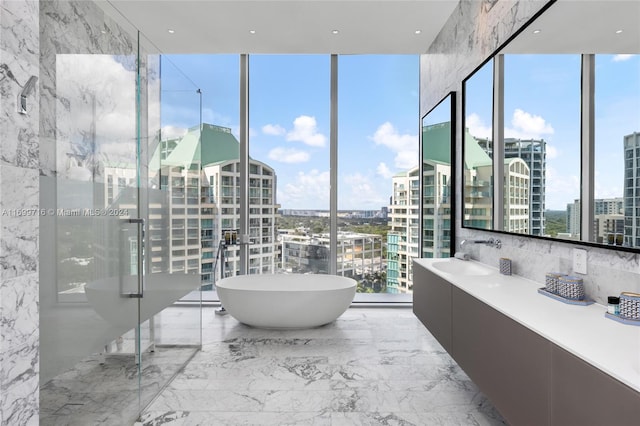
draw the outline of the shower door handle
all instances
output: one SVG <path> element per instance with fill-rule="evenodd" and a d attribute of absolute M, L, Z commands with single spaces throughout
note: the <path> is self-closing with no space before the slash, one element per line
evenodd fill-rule
<path fill-rule="evenodd" d="M 143 298 L 144 292 L 144 252 L 145 230 L 145 220 L 142 218 L 130 218 L 123 220 L 127 223 L 133 223 L 137 224 L 137 269 L 137 292 L 133 293 L 127 293 L 121 292 L 121 297 L 136 298 Z"/>

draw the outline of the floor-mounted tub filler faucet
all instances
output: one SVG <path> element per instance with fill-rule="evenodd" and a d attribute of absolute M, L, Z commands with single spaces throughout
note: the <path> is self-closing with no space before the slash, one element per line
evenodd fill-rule
<path fill-rule="evenodd" d="M 482 244 L 500 249 L 501 247 L 501 241 L 498 239 L 490 238 L 486 240 L 462 240 L 461 244 L 460 245 L 461 249 L 463 247 L 467 244 Z"/>

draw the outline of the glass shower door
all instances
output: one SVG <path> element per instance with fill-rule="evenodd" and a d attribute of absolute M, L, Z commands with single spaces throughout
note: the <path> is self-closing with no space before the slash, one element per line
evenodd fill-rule
<path fill-rule="evenodd" d="M 91 46 L 69 46 L 54 44 L 46 52 L 41 74 L 41 136 L 46 140 L 44 156 L 48 161 L 46 175 L 41 178 L 41 248 L 40 322 L 41 326 L 41 424 L 58 424 L 65 419 L 76 424 L 95 424 L 96 419 L 108 419 L 115 424 L 126 424 L 136 417 L 141 405 L 140 373 L 143 367 L 140 361 L 142 331 L 139 310 L 143 284 L 142 203 L 140 196 L 140 160 L 139 156 L 137 42 L 134 37 L 127 45 L 87 54 Z M 54 8 L 59 5 L 43 1 L 41 8 Z M 56 11 L 47 11 L 40 16 L 53 16 Z"/>
<path fill-rule="evenodd" d="M 141 408 L 146 407 L 154 397 L 191 358 L 201 346 L 201 270 L 206 272 L 207 254 L 207 225 L 213 219 L 213 206 L 209 199 L 209 185 L 201 170 L 200 128 L 201 124 L 201 93 L 189 78 L 164 55 L 157 52 L 152 43 L 141 34 L 139 59 L 141 88 L 140 97 L 140 110 L 141 136 L 139 140 L 140 157 L 146 160 L 140 170 L 141 183 L 139 187 L 141 214 L 145 221 L 144 243 L 142 247 L 145 261 L 143 270 L 144 294 L 139 300 L 141 361 L 140 366 Z"/>
<path fill-rule="evenodd" d="M 157 363 L 150 368 L 149 356 L 154 349 L 152 315 L 144 301 L 149 292 L 147 251 L 149 207 L 147 142 L 152 131 L 149 125 L 159 107 L 159 92 L 147 84 L 155 71 L 140 59 L 139 33 L 125 22 L 112 19 L 116 12 L 109 13 L 90 2 L 40 2 L 40 39 L 39 90 L 41 179 L 40 186 L 40 409 L 40 424 L 132 424 L 142 409 L 167 382 L 166 374 L 158 374 L 153 386 L 146 386 L 156 374 Z"/>
<path fill-rule="evenodd" d="M 40 184 L 40 424 L 131 424 L 201 346 L 200 273 L 206 234 L 202 224 L 212 222 L 213 214 L 207 181 L 200 178 L 200 148 L 189 135 L 181 144 L 182 137 L 200 129 L 200 92 L 182 73 L 162 63 L 160 52 L 116 11 L 113 3 L 64 1 L 40 3 L 40 62 L 39 66 L 41 179 Z"/>

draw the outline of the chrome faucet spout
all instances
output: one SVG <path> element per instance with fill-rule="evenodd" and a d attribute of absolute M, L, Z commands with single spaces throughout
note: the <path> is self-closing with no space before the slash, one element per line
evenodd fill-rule
<path fill-rule="evenodd" d="M 469 243 L 474 244 L 482 244 L 500 249 L 501 247 L 501 241 L 498 239 L 490 238 L 487 240 L 462 240 L 460 245 L 461 249 L 464 245 Z"/>

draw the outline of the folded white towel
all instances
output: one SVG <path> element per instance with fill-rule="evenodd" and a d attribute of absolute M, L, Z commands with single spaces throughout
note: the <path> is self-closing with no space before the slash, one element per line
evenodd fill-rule
<path fill-rule="evenodd" d="M 456 258 L 462 260 L 466 260 L 464 261 L 470 260 L 470 256 L 468 253 L 460 252 L 456 252 L 454 256 Z"/>

